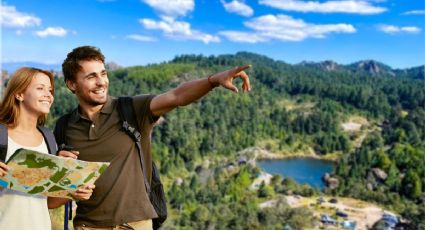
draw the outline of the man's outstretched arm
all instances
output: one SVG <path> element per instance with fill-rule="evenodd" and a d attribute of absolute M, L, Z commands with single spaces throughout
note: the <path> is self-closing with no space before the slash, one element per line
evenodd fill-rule
<path fill-rule="evenodd" d="M 240 77 L 243 81 L 242 90 L 247 93 L 251 88 L 248 75 L 243 71 L 251 66 L 249 64 L 242 67 L 236 67 L 229 70 L 217 73 L 208 78 L 199 79 L 187 82 L 180 85 L 178 87 L 159 95 L 153 98 L 150 104 L 150 108 L 153 114 L 157 116 L 161 116 L 179 106 L 185 106 L 199 99 L 208 93 L 213 88 L 216 86 L 222 86 L 237 93 L 238 91 L 237 87 L 233 83 L 233 79 Z"/>

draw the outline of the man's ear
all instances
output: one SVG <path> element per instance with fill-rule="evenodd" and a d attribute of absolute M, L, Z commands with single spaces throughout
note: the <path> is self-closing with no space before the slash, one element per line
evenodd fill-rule
<path fill-rule="evenodd" d="M 75 93 L 76 87 L 76 83 L 74 81 L 68 80 L 67 79 L 66 84 L 68 88 L 69 89 L 70 89 L 72 93 Z"/>

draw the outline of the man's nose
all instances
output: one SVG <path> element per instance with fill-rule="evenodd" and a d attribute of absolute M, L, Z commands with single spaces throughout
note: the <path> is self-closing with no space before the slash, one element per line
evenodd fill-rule
<path fill-rule="evenodd" d="M 97 85 L 102 85 L 106 84 L 106 78 L 99 76 L 98 75 L 96 82 Z"/>

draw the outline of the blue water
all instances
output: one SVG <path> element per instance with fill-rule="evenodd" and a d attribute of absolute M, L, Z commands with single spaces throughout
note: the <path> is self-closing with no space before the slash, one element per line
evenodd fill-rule
<path fill-rule="evenodd" d="M 261 160 L 257 162 L 262 169 L 268 173 L 273 174 L 278 174 L 284 177 L 290 177 L 294 179 L 297 183 L 302 184 L 306 183 L 313 187 L 316 187 L 322 189 L 326 186 L 322 180 L 322 176 L 326 173 L 331 173 L 334 167 L 334 162 L 310 158 L 287 158 L 289 159 L 273 160 Z"/>
<path fill-rule="evenodd" d="M 3 187 L 8 187 L 8 182 L 4 181 L 0 179 L 0 186 Z"/>

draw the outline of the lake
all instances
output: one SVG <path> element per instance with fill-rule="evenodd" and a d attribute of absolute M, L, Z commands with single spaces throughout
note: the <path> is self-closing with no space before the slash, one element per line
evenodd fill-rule
<path fill-rule="evenodd" d="M 268 173 L 273 174 L 278 174 L 284 177 L 290 177 L 294 179 L 297 183 L 302 184 L 306 183 L 313 187 L 322 189 L 326 186 L 322 180 L 322 176 L 326 173 L 330 173 L 334 168 L 334 164 L 332 161 L 328 161 L 311 158 L 287 158 L 289 159 L 269 160 L 261 160 L 257 161 L 258 166 Z"/>

